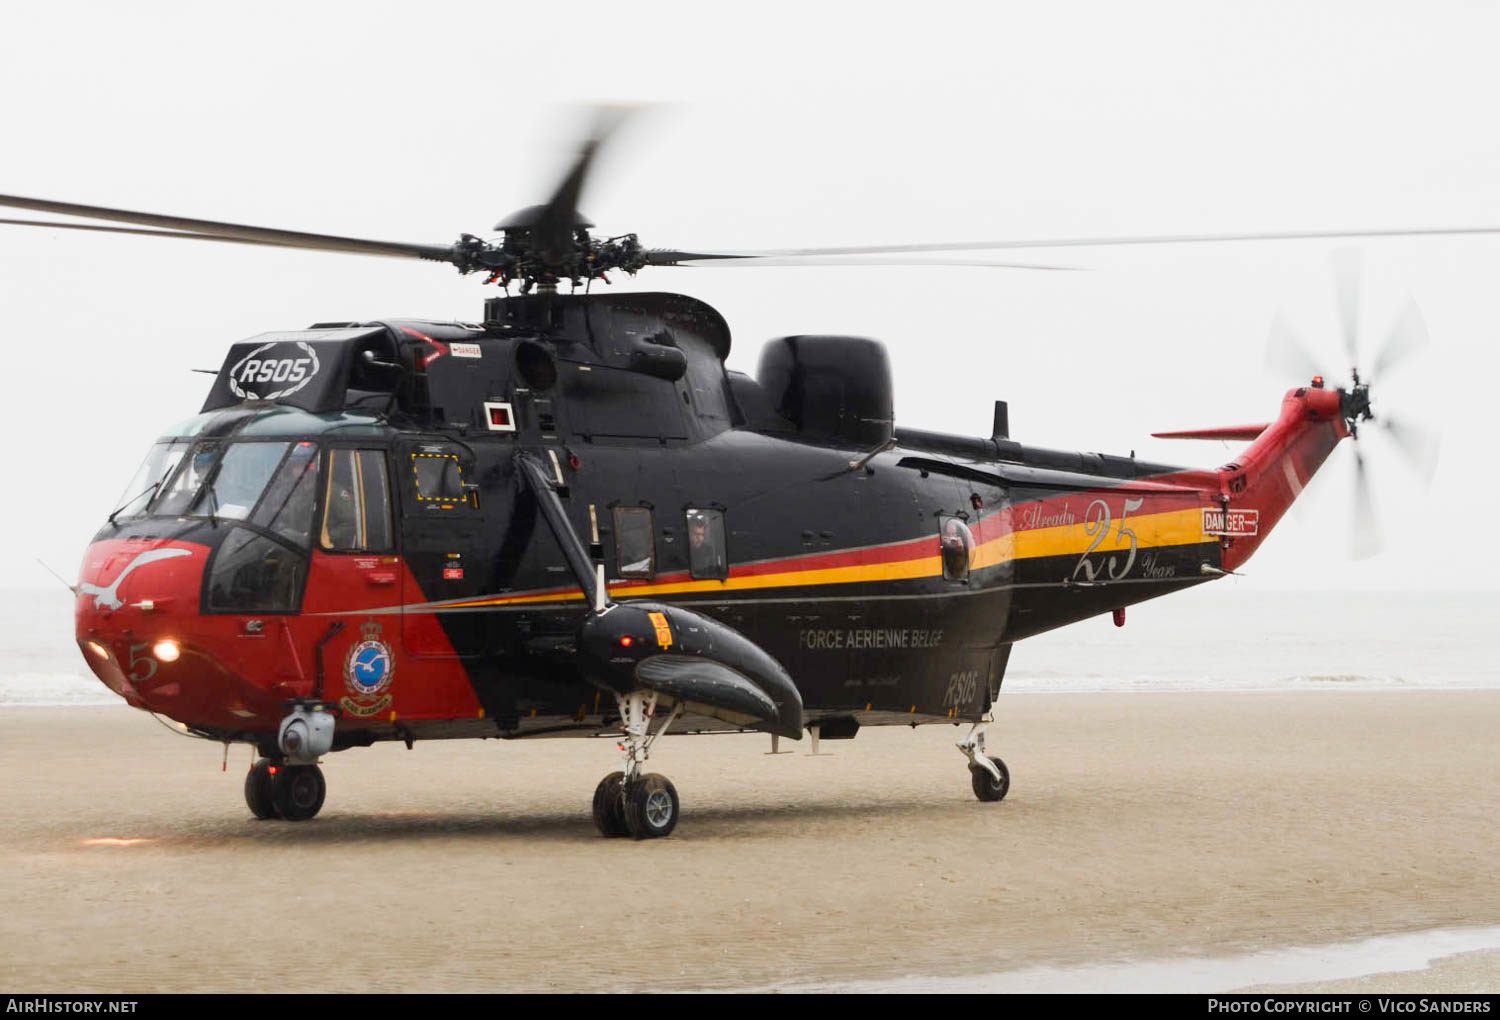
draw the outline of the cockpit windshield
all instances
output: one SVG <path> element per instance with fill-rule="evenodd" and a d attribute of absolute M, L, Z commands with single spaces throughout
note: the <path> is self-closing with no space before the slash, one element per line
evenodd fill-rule
<path fill-rule="evenodd" d="M 225 444 L 220 440 L 198 442 L 182 461 L 176 472 L 157 494 L 149 509 L 149 513 L 154 516 L 180 516 L 185 514 L 204 482 L 215 466 Z"/>
<path fill-rule="evenodd" d="M 155 444 L 127 490 L 126 503 L 115 516 L 198 516 L 232 520 L 248 519 L 290 447 L 289 442 L 228 442 L 221 440 L 203 440 L 196 443 L 180 440 Z"/>
<path fill-rule="evenodd" d="M 218 461 L 217 468 L 209 471 L 202 487 L 188 512 L 188 516 L 208 516 L 237 520 L 248 517 L 287 450 L 288 442 L 243 442 L 230 445 Z"/>
<path fill-rule="evenodd" d="M 167 442 L 159 442 L 153 446 L 122 495 L 119 507 L 111 518 L 134 517 L 143 515 L 160 487 L 177 466 L 190 444 L 186 439 Z"/>

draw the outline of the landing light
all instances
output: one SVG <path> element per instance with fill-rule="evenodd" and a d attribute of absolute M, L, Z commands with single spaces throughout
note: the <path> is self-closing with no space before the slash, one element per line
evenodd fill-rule
<path fill-rule="evenodd" d="M 91 640 L 86 643 L 89 650 L 102 660 L 108 661 L 109 655 L 107 650 L 103 645 L 96 641 Z"/>
<path fill-rule="evenodd" d="M 176 662 L 180 656 L 180 645 L 174 640 L 169 638 L 158 641 L 154 646 L 152 650 L 155 657 L 162 662 Z"/>

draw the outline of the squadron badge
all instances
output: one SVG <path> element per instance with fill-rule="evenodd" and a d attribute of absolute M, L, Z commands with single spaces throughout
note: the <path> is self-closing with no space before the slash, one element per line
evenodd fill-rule
<path fill-rule="evenodd" d="M 388 691 L 394 672 L 394 659 L 391 648 L 381 638 L 381 628 L 378 623 L 368 622 L 361 629 L 361 640 L 351 648 L 344 662 L 344 674 L 349 695 L 340 700 L 341 707 L 352 715 L 359 717 L 373 716 L 387 708 L 392 703 L 392 696 Z"/>

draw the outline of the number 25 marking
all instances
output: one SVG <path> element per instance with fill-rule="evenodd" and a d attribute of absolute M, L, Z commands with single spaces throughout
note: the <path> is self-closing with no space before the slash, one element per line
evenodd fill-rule
<path fill-rule="evenodd" d="M 1143 498 L 1128 499 L 1124 500 L 1118 525 L 1115 543 L 1117 545 L 1128 540 L 1129 549 L 1122 568 L 1117 569 L 1117 557 L 1111 553 L 1105 561 L 1102 570 L 1089 558 L 1105 539 L 1111 525 L 1111 512 L 1105 499 L 1096 499 L 1090 503 L 1085 513 L 1085 534 L 1094 538 L 1075 566 L 1070 579 L 1077 580 L 1082 573 L 1084 581 L 1095 582 L 1102 573 L 1107 580 L 1119 580 L 1128 575 L 1136 560 L 1138 549 L 1137 539 L 1133 530 L 1126 528 L 1125 523 L 1129 513 L 1140 509 L 1144 503 Z"/>

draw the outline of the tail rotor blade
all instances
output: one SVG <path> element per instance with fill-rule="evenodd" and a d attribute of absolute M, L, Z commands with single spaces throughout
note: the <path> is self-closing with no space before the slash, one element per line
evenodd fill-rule
<path fill-rule="evenodd" d="M 1321 372 L 1321 368 L 1300 337 L 1290 325 L 1283 314 L 1278 313 L 1273 322 L 1268 340 L 1265 362 L 1270 371 L 1289 380 L 1307 381 Z"/>
<path fill-rule="evenodd" d="M 1356 559 L 1366 559 L 1378 554 L 1384 546 L 1382 531 L 1375 513 L 1369 477 L 1363 456 L 1356 445 L 1353 503 L 1353 519 L 1350 538 L 1350 555 Z"/>
<path fill-rule="evenodd" d="M 1362 256 L 1357 248 L 1342 248 L 1335 251 L 1329 260 L 1333 277 L 1346 356 L 1350 365 L 1358 365 L 1358 340 L 1362 269 Z"/>
<path fill-rule="evenodd" d="M 1409 465 L 1425 482 L 1430 484 L 1435 473 L 1441 446 L 1441 437 L 1440 433 L 1407 420 L 1383 414 L 1378 420 L 1385 432 L 1393 441 Z"/>
<path fill-rule="evenodd" d="M 1383 381 L 1388 377 L 1386 373 L 1415 353 L 1429 344 L 1429 337 L 1424 318 L 1415 302 L 1411 302 L 1405 308 L 1392 327 L 1372 367 L 1371 374 L 1373 378 Z"/>

